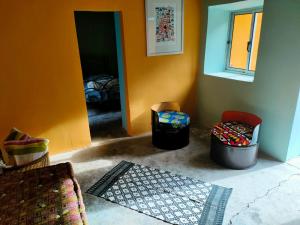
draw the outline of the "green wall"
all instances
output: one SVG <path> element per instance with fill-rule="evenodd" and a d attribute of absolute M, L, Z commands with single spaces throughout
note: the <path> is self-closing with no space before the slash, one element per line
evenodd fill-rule
<path fill-rule="evenodd" d="M 292 131 L 290 140 L 288 153 L 287 157 L 288 159 L 300 154 L 300 140 L 299 136 L 300 132 L 300 91 L 299 93 L 298 100 L 295 114 L 294 118 Z"/>
<path fill-rule="evenodd" d="M 198 97 L 199 101 L 198 114 L 201 123 L 205 126 L 210 126 L 219 120 L 222 112 L 229 109 L 245 111 L 257 114 L 263 119 L 263 123 L 260 134 L 260 150 L 265 152 L 282 161 L 300 154 L 299 150 L 294 148 L 297 147 L 291 139 L 292 128 L 299 94 L 300 74 L 300 31 L 299 27 L 300 21 L 300 1 L 290 0 L 273 0 L 264 2 L 264 12 L 260 45 L 256 72 L 254 82 L 250 83 L 208 76 L 204 75 L 203 62 L 198 87 Z M 208 5 L 229 3 L 225 0 L 208 0 L 203 13 L 206 19 Z M 205 40 L 201 46 L 202 59 L 204 59 L 205 45 Z M 206 37 L 206 28 L 203 32 L 203 41 Z M 203 22 L 207 25 L 207 20 Z"/>

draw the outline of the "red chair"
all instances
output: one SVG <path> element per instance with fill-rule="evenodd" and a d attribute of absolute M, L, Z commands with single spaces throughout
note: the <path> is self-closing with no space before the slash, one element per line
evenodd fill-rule
<path fill-rule="evenodd" d="M 262 120 L 257 116 L 253 114 L 245 112 L 231 111 L 225 111 L 222 115 L 221 122 L 215 125 L 212 130 L 211 137 L 211 158 L 218 163 L 226 167 L 234 169 L 243 169 L 248 168 L 256 164 L 257 159 L 258 145 L 258 139 L 259 131 Z"/>

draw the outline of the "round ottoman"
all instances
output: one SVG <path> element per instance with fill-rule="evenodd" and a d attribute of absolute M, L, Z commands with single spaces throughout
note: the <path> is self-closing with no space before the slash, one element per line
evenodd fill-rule
<path fill-rule="evenodd" d="M 241 147 L 225 145 L 216 137 L 213 135 L 211 135 L 211 148 L 210 155 L 213 160 L 219 164 L 232 169 L 245 169 L 253 166 L 257 163 L 258 144 L 257 144 Z"/>
<path fill-rule="evenodd" d="M 152 110 L 152 139 L 153 145 L 159 148 L 167 150 L 173 150 L 183 148 L 189 144 L 189 136 L 190 118 L 188 114 L 182 112 L 174 111 L 165 111 L 161 111 L 157 112 Z"/>
<path fill-rule="evenodd" d="M 233 169 L 245 169 L 250 167 L 256 164 L 257 159 L 258 147 L 258 138 L 260 126 L 262 122 L 261 118 L 253 114 L 247 112 L 233 111 L 225 111 L 222 115 L 221 121 L 212 128 L 211 135 L 211 150 L 210 154 L 212 159 L 218 163 L 226 167 Z"/>

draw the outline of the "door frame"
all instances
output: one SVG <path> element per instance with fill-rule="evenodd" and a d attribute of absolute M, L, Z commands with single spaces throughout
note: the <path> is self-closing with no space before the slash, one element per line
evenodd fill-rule
<path fill-rule="evenodd" d="M 78 39 L 78 35 L 76 27 L 75 13 L 78 12 L 84 12 L 99 13 L 110 12 L 114 14 L 114 20 L 115 28 L 114 26 L 116 44 L 117 58 L 118 74 L 120 94 L 121 111 L 122 119 L 122 128 L 128 133 L 130 133 L 129 119 L 129 115 L 128 92 L 126 78 L 126 69 L 125 62 L 124 47 L 123 43 L 124 41 L 122 12 L 120 11 L 97 11 L 79 10 L 75 10 L 74 13 L 74 21 L 76 33 L 77 45 L 78 51 L 80 57 L 80 52 Z M 83 91 L 84 95 L 84 99 L 85 97 L 85 91 Z M 80 63 L 81 65 L 81 60 Z"/>
<path fill-rule="evenodd" d="M 125 64 L 123 40 L 122 17 L 122 15 L 120 11 L 115 11 L 114 14 L 115 29 L 116 47 L 117 49 L 118 73 L 120 92 L 121 113 L 122 115 L 122 126 L 127 132 L 128 134 L 128 108 L 127 87 L 125 77 L 126 79 L 125 70 Z"/>

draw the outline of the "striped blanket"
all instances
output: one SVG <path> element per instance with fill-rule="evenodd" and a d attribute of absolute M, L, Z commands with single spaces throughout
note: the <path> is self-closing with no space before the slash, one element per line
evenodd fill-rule
<path fill-rule="evenodd" d="M 49 141 L 48 139 L 40 138 L 34 138 L 25 133 L 24 133 L 20 131 L 15 128 L 13 128 L 10 132 L 6 139 L 4 141 L 4 148 L 9 158 L 10 163 L 11 162 L 15 162 L 13 163 L 18 166 L 27 164 L 33 161 L 38 159 L 43 156 L 48 152 L 48 145 Z"/>

